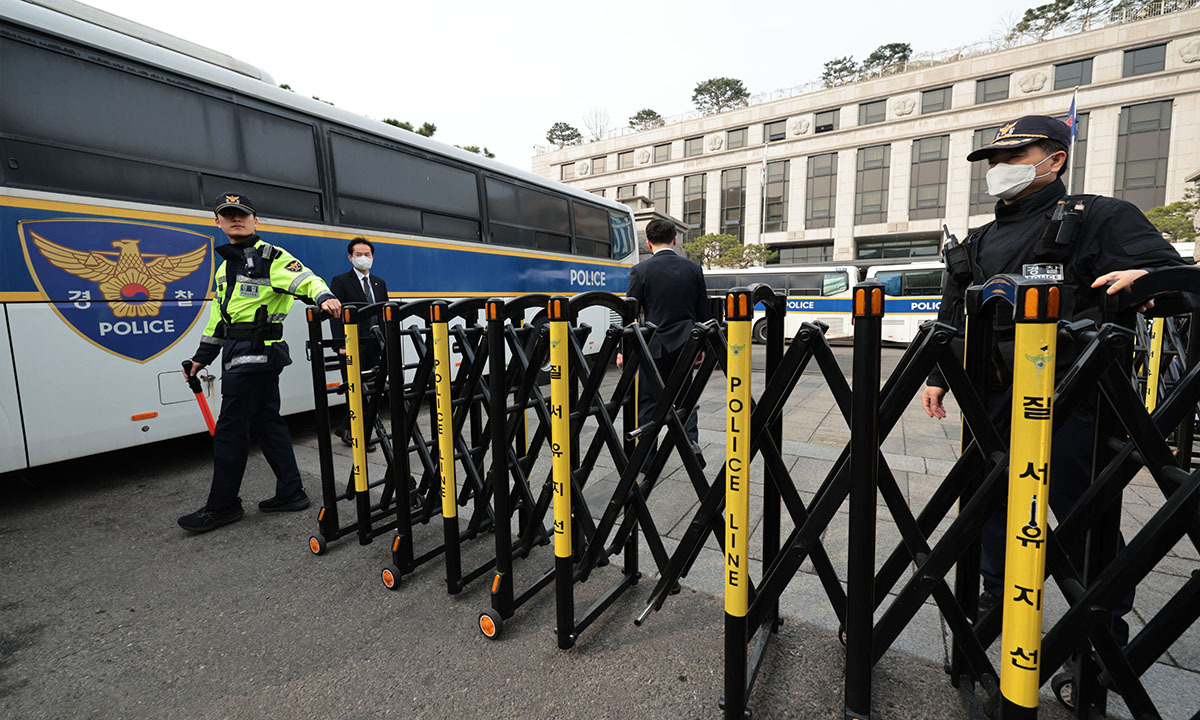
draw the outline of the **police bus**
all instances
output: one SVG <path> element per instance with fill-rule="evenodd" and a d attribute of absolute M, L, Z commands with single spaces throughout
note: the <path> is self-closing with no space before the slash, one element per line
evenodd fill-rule
<path fill-rule="evenodd" d="M 763 282 L 787 295 L 785 338 L 793 337 L 802 323 L 818 321 L 828 325 L 826 336 L 832 340 L 848 339 L 852 333 L 852 286 L 865 279 L 876 279 L 885 285 L 885 315 L 883 325 L 883 341 L 908 344 L 913 339 L 921 323 L 936 318 L 939 305 L 943 264 L 939 261 L 922 261 L 879 265 L 877 261 L 850 261 L 845 263 L 825 266 L 773 266 L 732 270 L 714 269 L 705 271 L 706 285 L 710 294 L 721 294 L 731 288 Z M 765 309 L 758 307 L 751 333 L 755 342 L 764 342 L 766 338 Z"/>
<path fill-rule="evenodd" d="M 346 244 L 360 234 L 377 245 L 376 272 L 386 280 L 394 298 L 505 296 L 530 293 L 624 292 L 637 249 L 632 215 L 628 207 L 281 89 L 264 72 L 226 56 L 68 0 L 0 0 L 0 421 L 0 473 L 202 431 L 204 426 L 179 369 L 197 346 L 213 290 L 213 245 L 227 242 L 213 223 L 212 203 L 221 192 L 242 192 L 254 198 L 261 216 L 260 235 L 290 251 L 324 279 L 347 270 Z M 281 378 L 282 412 L 293 413 L 312 408 L 311 375 L 295 366 Z M 304 363 L 304 314 L 295 308 L 284 325 L 295 362 Z M 208 376 L 205 387 L 211 402 L 218 403 L 220 378 Z M 596 329 L 608 324 L 606 312 L 586 319 Z"/>

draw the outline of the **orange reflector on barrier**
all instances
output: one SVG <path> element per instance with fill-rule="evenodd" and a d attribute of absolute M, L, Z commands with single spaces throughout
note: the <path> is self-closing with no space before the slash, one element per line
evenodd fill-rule
<path fill-rule="evenodd" d="M 322 507 L 319 511 L 318 516 L 318 520 L 319 522 L 323 520 L 326 511 L 326 507 Z"/>
<path fill-rule="evenodd" d="M 492 592 L 497 593 L 500 585 L 500 576 L 498 573 L 494 578 L 492 585 Z"/>
<path fill-rule="evenodd" d="M 726 295 L 726 313 L 727 317 L 735 315 L 735 301 L 733 295 Z"/>
<path fill-rule="evenodd" d="M 141 420 L 152 419 L 158 417 L 158 412 L 148 412 L 146 413 L 135 414 L 131 416 L 131 421 L 137 421 Z"/>
<path fill-rule="evenodd" d="M 327 383 L 326 386 L 327 389 L 337 388 L 341 384 L 338 382 L 333 382 L 331 383 Z"/>
<path fill-rule="evenodd" d="M 384 318 L 387 322 L 392 320 L 392 308 L 387 306 L 383 307 L 384 313 Z"/>
<path fill-rule="evenodd" d="M 876 288 L 872 290 L 871 307 L 871 313 L 874 315 L 882 315 L 883 309 L 883 294 L 881 288 Z"/>
<path fill-rule="evenodd" d="M 1060 295 L 1058 287 L 1052 287 L 1048 289 L 1047 312 L 1047 317 L 1053 319 L 1059 318 L 1059 305 Z"/>
<path fill-rule="evenodd" d="M 865 290 L 855 290 L 854 311 L 854 316 L 861 316 L 866 314 L 866 294 Z"/>
<path fill-rule="evenodd" d="M 738 306 L 741 317 L 746 317 L 749 313 L 748 298 L 748 294 L 744 293 L 738 295 Z"/>
<path fill-rule="evenodd" d="M 392 548 L 392 552 L 397 552 L 399 548 L 400 541 L 400 537 L 398 535 L 393 542 Z"/>
<path fill-rule="evenodd" d="M 1023 306 L 1023 317 L 1027 319 L 1038 318 L 1039 297 L 1038 288 L 1030 288 L 1025 291 Z"/>

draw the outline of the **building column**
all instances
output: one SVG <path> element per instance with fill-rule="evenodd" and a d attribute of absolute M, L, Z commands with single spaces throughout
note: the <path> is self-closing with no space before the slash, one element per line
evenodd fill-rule
<path fill-rule="evenodd" d="M 705 234 L 714 234 L 720 232 L 721 200 L 721 169 L 715 169 L 707 172 L 706 176 L 705 219 Z"/>
<path fill-rule="evenodd" d="M 789 232 L 803 231 L 805 227 L 805 220 L 807 189 L 807 156 L 792 157 L 789 168 L 788 228 Z"/>
<path fill-rule="evenodd" d="M 1117 106 L 1100 108 L 1089 111 L 1089 120 L 1086 167 L 1083 190 L 1076 188 L 1076 192 L 1112 196 L 1115 190 L 1115 173 L 1119 120 L 1121 108 Z"/>
<path fill-rule="evenodd" d="M 971 164 L 964 159 L 971 151 L 973 136 L 973 130 L 950 132 L 948 169 L 947 173 L 947 205 L 945 223 L 958 238 L 964 238 L 968 228 L 970 205 Z"/>
<path fill-rule="evenodd" d="M 842 149 L 838 153 L 837 195 L 835 199 L 834 248 L 834 260 L 853 259 L 855 255 L 854 236 L 854 210 L 856 175 L 856 149 Z"/>

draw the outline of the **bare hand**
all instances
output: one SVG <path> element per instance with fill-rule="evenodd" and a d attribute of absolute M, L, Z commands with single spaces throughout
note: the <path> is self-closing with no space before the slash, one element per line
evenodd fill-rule
<path fill-rule="evenodd" d="M 1148 274 L 1148 270 L 1135 269 L 1131 270 L 1114 271 L 1097 278 L 1090 287 L 1095 288 L 1112 283 L 1106 292 L 1109 296 L 1121 292 L 1129 292 L 1129 288 L 1136 279 Z M 1138 312 L 1144 312 L 1154 306 L 1152 298 L 1138 307 Z"/>
<path fill-rule="evenodd" d="M 694 367 L 698 367 L 703 364 L 706 356 L 704 351 L 701 351 L 695 361 Z"/>
<path fill-rule="evenodd" d="M 617 353 L 616 358 L 616 364 L 619 369 L 623 367 L 623 356 L 621 353 Z"/>
<path fill-rule="evenodd" d="M 336 298 L 331 298 L 321 304 L 321 308 L 331 316 L 334 317 L 340 317 L 342 308 L 340 301 Z"/>
<path fill-rule="evenodd" d="M 929 417 L 939 419 L 943 419 L 947 416 L 943 404 L 943 400 L 948 389 L 934 386 L 927 386 L 923 392 L 921 399 L 923 408 Z"/>

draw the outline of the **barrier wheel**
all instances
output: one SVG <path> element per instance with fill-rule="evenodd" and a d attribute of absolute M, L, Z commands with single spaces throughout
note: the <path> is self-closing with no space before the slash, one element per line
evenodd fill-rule
<path fill-rule="evenodd" d="M 844 625 L 839 625 L 838 632 L 838 637 L 840 644 L 844 647 L 846 647 L 847 643 L 846 631 Z"/>
<path fill-rule="evenodd" d="M 1059 673 L 1052 678 L 1051 683 L 1051 688 L 1058 701 L 1066 708 L 1073 711 L 1075 707 L 1073 696 L 1074 692 L 1074 679 L 1072 675 L 1068 673 Z"/>
<path fill-rule="evenodd" d="M 503 621 L 499 614 L 493 610 L 487 610 L 480 614 L 478 621 L 479 628 L 483 635 L 490 640 L 496 639 L 502 631 L 503 627 Z"/>
<path fill-rule="evenodd" d="M 322 535 L 318 534 L 310 537 L 309 543 L 309 547 L 312 553 L 316 555 L 320 555 L 323 554 L 327 547 L 325 538 Z"/>
<path fill-rule="evenodd" d="M 764 318 L 755 324 L 752 329 L 752 342 L 756 344 L 766 344 L 767 340 L 767 322 Z"/>
<path fill-rule="evenodd" d="M 390 590 L 395 590 L 399 588 L 401 578 L 401 574 L 398 568 L 394 565 L 389 565 L 381 571 L 381 580 L 384 586 Z"/>

